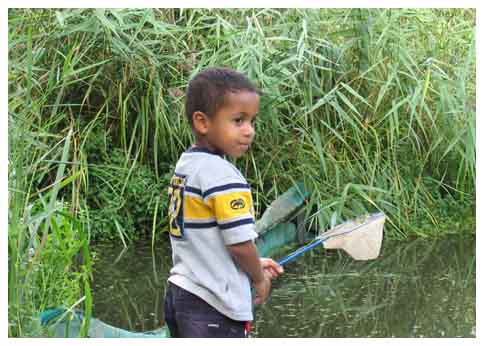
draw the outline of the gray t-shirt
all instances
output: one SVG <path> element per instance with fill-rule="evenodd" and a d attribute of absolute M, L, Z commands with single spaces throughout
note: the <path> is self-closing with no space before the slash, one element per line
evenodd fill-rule
<path fill-rule="evenodd" d="M 223 314 L 232 319 L 242 321 L 249 321 L 253 319 L 249 276 L 234 262 L 226 246 L 254 239 L 258 236 L 255 231 L 253 203 L 250 189 L 245 179 L 236 167 L 220 156 L 201 148 L 191 148 L 182 154 L 175 168 L 175 173 L 169 186 L 169 221 L 173 263 L 170 273 L 169 281 L 198 296 Z"/>

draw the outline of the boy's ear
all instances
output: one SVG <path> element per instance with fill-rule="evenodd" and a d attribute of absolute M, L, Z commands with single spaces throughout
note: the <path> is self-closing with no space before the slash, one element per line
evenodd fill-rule
<path fill-rule="evenodd" d="M 192 116 L 193 126 L 196 131 L 197 132 L 203 135 L 205 135 L 208 131 L 209 121 L 208 116 L 204 113 L 199 111 L 195 111 Z"/>

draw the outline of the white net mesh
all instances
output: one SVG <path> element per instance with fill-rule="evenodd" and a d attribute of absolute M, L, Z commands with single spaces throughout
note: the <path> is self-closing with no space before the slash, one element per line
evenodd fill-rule
<path fill-rule="evenodd" d="M 351 220 L 339 225 L 319 236 L 324 240 L 324 247 L 330 249 L 342 249 L 348 253 L 351 257 L 357 260 L 368 260 L 377 258 L 379 254 L 383 237 L 383 227 L 385 220 L 385 215 L 382 213 L 378 213 Z"/>

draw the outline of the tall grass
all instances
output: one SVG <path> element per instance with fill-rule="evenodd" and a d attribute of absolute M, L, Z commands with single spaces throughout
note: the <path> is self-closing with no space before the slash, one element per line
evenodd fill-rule
<path fill-rule="evenodd" d="M 56 136 L 59 140 L 57 145 L 46 150 L 45 146 L 26 131 L 30 127 L 24 123 L 29 121 L 20 114 L 17 122 L 12 120 L 9 125 L 10 166 L 9 171 L 10 180 L 8 249 L 9 253 L 8 273 L 9 321 L 9 336 L 37 336 L 43 332 L 39 324 L 38 313 L 49 306 L 65 306 L 70 308 L 83 306 L 87 314 L 83 332 L 86 333 L 91 309 L 90 283 L 91 267 L 87 236 L 84 225 L 76 217 L 72 209 L 73 205 L 59 199 L 59 191 L 73 182 L 80 174 L 73 169 L 72 175 L 66 174 L 66 170 L 73 132 L 71 128 L 65 136 Z M 55 173 L 55 180 L 42 191 L 34 192 L 36 173 L 45 170 L 47 175 Z M 44 158 L 47 156 L 52 157 L 57 164 L 53 164 Z M 42 130 L 35 133 L 42 138 Z"/>
<path fill-rule="evenodd" d="M 191 143 L 191 131 L 184 117 L 184 91 L 191 76 L 207 66 L 228 66 L 245 72 L 263 92 L 254 150 L 236 163 L 252 185 L 258 213 L 296 180 L 303 180 L 313 191 L 308 215 L 313 223 L 326 228 L 332 218 L 342 219 L 378 209 L 389 215 L 388 237 L 435 236 L 448 232 L 475 232 L 475 9 L 352 9 L 288 10 L 260 9 L 232 10 L 181 9 L 10 9 L 9 16 L 9 302 L 10 321 L 19 320 L 17 309 L 25 303 L 17 295 L 27 272 L 36 266 L 51 245 L 48 238 L 57 236 L 51 220 L 66 213 L 71 220 L 85 220 L 76 232 L 67 233 L 85 246 L 97 224 L 108 226 L 112 217 L 100 213 L 105 209 L 113 215 L 113 232 L 128 242 L 135 220 L 118 217 L 130 213 L 129 199 L 145 195 L 151 180 L 133 190 L 132 177 L 148 166 L 161 184 L 182 151 Z M 160 188 L 137 205 L 161 221 L 147 220 L 148 228 L 159 229 L 164 219 Z M 38 206 L 36 217 L 43 221 L 40 232 L 33 234 L 25 215 L 32 205 Z M 40 251 L 31 267 L 24 266 L 31 238 L 40 239 Z M 12 334 L 23 334 L 18 325 Z M 105 193 L 91 195 L 93 189 Z"/>
<path fill-rule="evenodd" d="M 49 306 L 83 307 L 87 313 L 81 334 L 86 335 L 91 310 L 90 277 L 92 271 L 85 225 L 79 217 L 82 206 L 79 196 L 79 183 L 86 172 L 81 167 L 71 164 L 77 153 L 75 148 L 79 139 L 64 113 L 64 119 L 50 109 L 58 109 L 60 105 L 60 96 L 53 105 L 47 101 L 49 93 L 56 89 L 54 84 L 46 86 L 45 94 L 39 95 L 33 91 L 39 83 L 35 74 L 35 54 L 33 50 L 34 30 L 31 24 L 26 27 L 25 44 L 27 51 L 9 62 L 12 69 L 9 78 L 9 197 L 8 266 L 9 336 L 33 336 L 46 335 L 41 328 L 38 313 Z M 41 121 L 40 109 L 49 109 L 54 115 L 45 122 Z M 17 37 L 13 30 L 9 30 L 10 44 L 15 44 Z M 17 72 L 22 60 L 26 61 L 25 74 Z M 62 122 L 65 127 L 56 126 L 56 131 L 52 131 L 52 127 Z M 70 196 L 63 191 L 70 189 Z"/>

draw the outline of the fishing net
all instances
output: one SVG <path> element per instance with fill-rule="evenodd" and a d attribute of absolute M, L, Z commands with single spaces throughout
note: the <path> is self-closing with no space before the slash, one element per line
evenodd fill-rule
<path fill-rule="evenodd" d="M 379 254 L 383 236 L 383 227 L 385 220 L 385 215 L 382 213 L 377 213 L 350 220 L 320 235 L 324 242 L 324 247 L 328 249 L 342 249 L 352 257 L 357 260 L 366 260 L 375 259 Z"/>

